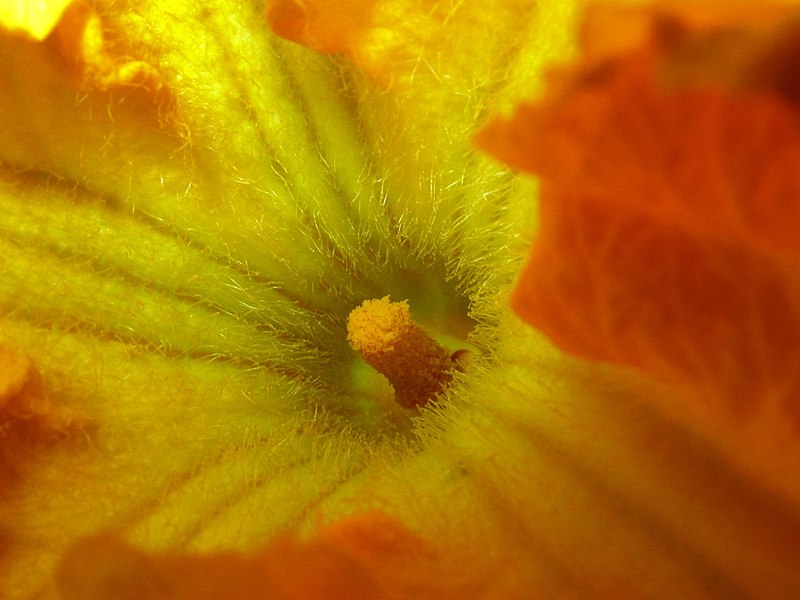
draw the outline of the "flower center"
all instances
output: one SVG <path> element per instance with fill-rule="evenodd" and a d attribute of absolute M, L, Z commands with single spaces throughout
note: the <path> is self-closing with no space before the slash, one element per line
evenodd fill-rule
<path fill-rule="evenodd" d="M 388 295 L 380 299 L 365 301 L 350 313 L 347 326 L 348 335 L 347 339 L 351 346 L 364 360 L 387 378 L 394 389 L 396 402 L 407 409 L 422 406 L 436 397 L 450 380 L 458 364 L 447 350 L 441 346 L 422 328 L 414 321 L 407 301 L 392 302 Z"/>

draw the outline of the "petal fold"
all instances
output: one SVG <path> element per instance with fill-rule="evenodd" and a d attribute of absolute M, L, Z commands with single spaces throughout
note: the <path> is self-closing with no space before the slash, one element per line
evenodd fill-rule
<path fill-rule="evenodd" d="M 368 512 L 335 523 L 322 531 L 317 538 L 307 541 L 289 535 L 281 536 L 253 555 L 233 554 L 196 555 L 148 554 L 135 549 L 115 538 L 107 536 L 87 539 L 75 545 L 66 555 L 56 576 L 59 589 L 65 600 L 193 600 L 225 597 L 230 600 L 340 600 L 456 598 L 464 591 L 443 575 L 432 547 L 394 520 L 379 512 Z"/>
<path fill-rule="evenodd" d="M 72 63 L 84 88 L 94 91 L 107 91 L 116 87 L 132 88 L 153 96 L 153 100 L 162 105 L 170 100 L 170 94 L 157 70 L 147 62 L 130 57 L 136 52 L 134 48 L 126 48 L 118 42 L 115 47 L 107 40 L 104 24 L 96 11 L 87 4 L 76 2 L 66 10 L 56 29 L 56 33 L 65 59 Z"/>
<path fill-rule="evenodd" d="M 661 78 L 664 66 L 675 58 L 653 32 L 649 42 L 626 55 L 601 61 L 592 52 L 577 68 L 560 74 L 560 85 L 541 106 L 522 106 L 510 121 L 498 121 L 488 128 L 478 142 L 514 167 L 539 174 L 542 179 L 542 229 L 512 303 L 520 314 L 575 354 L 634 366 L 660 379 L 679 381 L 711 397 L 721 394 L 739 408 L 774 393 L 792 399 L 800 388 L 796 367 L 800 358 L 800 241 L 791 225 L 799 220 L 800 117 L 795 106 L 776 94 L 694 85 L 668 87 Z M 731 25 L 694 31 L 692 44 L 737 32 Z M 655 13 L 650 24 L 652 32 L 662 31 L 668 21 Z M 800 410 L 788 405 L 800 423 Z M 690 30 L 693 24 L 688 19 L 680 24 Z"/>
<path fill-rule="evenodd" d="M 588 13 L 582 59 L 574 66 L 553 73 L 550 88 L 541 103 L 521 105 L 512 118 L 495 120 L 478 136 L 479 145 L 512 166 L 540 176 L 540 230 L 512 298 L 512 306 L 520 316 L 574 355 L 636 368 L 657 380 L 677 386 L 690 401 L 676 410 L 688 412 L 707 436 L 718 425 L 731 453 L 790 494 L 797 477 L 788 473 L 787 453 L 796 454 L 800 422 L 800 241 L 795 230 L 800 217 L 800 117 L 792 79 L 799 13 L 789 7 L 736 4 L 737 11 L 725 6 L 598 9 Z M 740 451 L 742 429 L 747 430 L 749 452 Z"/>
<path fill-rule="evenodd" d="M 278 35 L 324 53 L 344 53 L 357 54 L 357 49 L 372 26 L 372 12 L 375 4 L 375 0 L 348 0 L 336 3 L 314 2 L 306 2 L 295 0 L 272 0 L 267 3 L 266 13 L 269 24 Z"/>
<path fill-rule="evenodd" d="M 91 7 L 83 2 L 75 2 L 64 9 L 49 35 L 40 40 L 21 37 L 0 30 L 0 137 L 0 161 L 12 168 L 57 173 L 80 182 L 92 177 L 97 150 L 112 141 L 123 140 L 127 131 L 134 130 L 141 141 L 166 133 L 176 139 L 183 133 L 172 93 L 155 68 L 145 60 L 138 58 L 139 50 L 134 45 L 121 41 L 114 28 Z"/>
<path fill-rule="evenodd" d="M 39 372 L 30 358 L 0 345 L 0 494 L 9 482 L 9 478 L 14 475 L 15 469 L 35 447 L 58 440 L 79 424 L 77 420 L 52 403 L 46 396 Z"/>
<path fill-rule="evenodd" d="M 33 2 L 29 0 L 7 0 L 0 4 L 0 27 L 7 29 L 13 33 L 38 40 L 42 40 L 50 34 L 60 19 L 62 14 L 67 7 L 74 3 L 74 0 L 45 0 Z"/>
<path fill-rule="evenodd" d="M 437 87 L 447 87 L 453 95 L 466 96 L 469 90 L 484 89 L 487 79 L 493 79 L 492 93 L 508 85 L 511 94 L 520 94 L 535 79 L 542 64 L 563 53 L 572 43 L 572 17 L 576 3 L 572 1 L 553 3 L 530 0 L 492 0 L 488 2 L 449 0 L 422 4 L 413 0 L 349 0 L 333 3 L 320 0 L 266 0 L 266 18 L 273 31 L 280 36 L 322 53 L 344 55 L 369 76 L 397 94 L 405 94 L 429 81 Z"/>

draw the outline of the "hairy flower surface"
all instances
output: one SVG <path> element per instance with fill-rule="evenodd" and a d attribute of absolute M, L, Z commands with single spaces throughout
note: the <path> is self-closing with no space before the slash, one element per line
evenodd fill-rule
<path fill-rule="evenodd" d="M 668 115 L 618 88 L 661 100 L 648 57 L 665 55 L 663 81 L 677 88 L 700 81 L 718 89 L 792 90 L 785 63 L 793 56 L 792 13 L 778 7 L 718 11 L 595 10 L 578 35 L 579 2 L 516 0 L 418 2 L 409 0 L 99 1 L 12 3 L 0 11 L 0 487 L 0 596 L 13 600 L 425 598 L 790 598 L 800 586 L 800 506 L 797 432 L 768 410 L 749 420 L 731 408 L 725 369 L 693 380 L 670 343 L 641 352 L 653 304 L 610 291 L 601 269 L 595 303 L 571 295 L 565 270 L 588 286 L 603 255 L 577 243 L 571 267 L 569 237 L 570 191 L 624 191 L 612 208 L 634 206 L 641 191 L 669 189 L 671 171 L 629 146 L 631 131 L 668 150 L 677 138 Z M 385 365 L 402 328 L 442 362 L 430 391 L 406 401 L 367 361 L 413 382 L 417 359 Z M 792 200 L 743 217 L 733 239 L 754 245 L 775 261 L 794 257 L 792 228 L 758 228 L 798 209 Z M 488 121 L 545 89 L 544 67 L 570 56 L 579 37 L 584 55 L 573 67 L 553 74 L 540 111 L 556 120 Z M 731 225 L 716 213 L 664 201 L 664 213 L 689 232 Z M 755 370 L 767 383 L 787 381 L 794 359 L 771 352 L 732 356 L 777 361 L 773 369 Z M 710 163 L 698 144 L 678 147 L 687 157 L 687 181 L 701 181 Z M 671 237 L 637 236 L 635 223 L 615 234 L 672 253 Z M 603 320 L 618 300 L 627 302 L 631 330 Z M 519 175 L 475 149 L 474 140 L 516 168 L 534 171 L 542 180 Z M 780 160 L 758 163 L 742 175 L 749 182 L 770 169 L 789 172 Z M 369 316 L 367 326 L 347 317 L 366 304 L 397 316 Z M 508 302 L 517 281 L 515 308 L 574 358 L 511 313 Z M 708 337 L 710 363 L 726 353 L 725 339 Z M 796 303 L 769 312 L 791 324 Z M 561 312 L 541 310 L 542 289 L 549 293 Z M 588 232 L 607 221 L 578 213 Z M 797 407 L 788 395 L 758 407 Z M 765 388 L 745 375 L 747 398 Z M 757 146 L 791 162 L 784 147 Z M 797 349 L 789 329 L 783 349 Z M 532 238 L 533 256 L 519 277 Z M 541 246 L 559 250 L 537 260 Z M 610 209 L 609 223 L 628 214 Z"/>

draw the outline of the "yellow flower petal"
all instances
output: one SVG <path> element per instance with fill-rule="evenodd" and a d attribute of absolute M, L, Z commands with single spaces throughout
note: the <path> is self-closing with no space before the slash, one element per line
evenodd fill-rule
<path fill-rule="evenodd" d="M 382 418 L 379 392 L 361 384 L 356 356 L 347 346 L 344 322 L 348 311 L 364 298 L 387 292 L 408 298 L 422 321 L 464 336 L 472 325 L 461 289 L 480 283 L 472 309 L 485 311 L 486 330 L 504 310 L 498 299 L 513 273 L 504 245 L 521 245 L 497 205 L 503 192 L 487 196 L 478 182 L 487 177 L 509 187 L 509 175 L 487 162 L 474 175 L 467 171 L 468 144 L 456 151 L 445 136 L 426 146 L 433 154 L 449 152 L 451 170 L 433 173 L 433 163 L 411 183 L 400 179 L 417 154 L 391 153 L 410 146 L 394 110 L 403 103 L 384 95 L 352 69 L 278 41 L 264 30 L 262 13 L 251 6 L 221 2 L 217 5 L 137 3 L 135 11 L 97 7 L 104 35 L 97 64 L 122 63 L 131 57 L 159 68 L 192 135 L 175 126 L 154 91 L 87 75 L 88 60 L 64 68 L 63 44 L 53 35 L 40 45 L 2 38 L 0 104 L 7 144 L 0 145 L 0 254 L 3 258 L 0 334 L 35 357 L 57 401 L 91 414 L 99 424 L 84 452 L 73 455 L 57 451 L 37 453 L 23 483 L 2 506 L 2 527 L 15 542 L 4 556 L 3 588 L 16 598 L 52 594 L 50 573 L 68 543 L 107 528 L 152 551 L 174 548 L 253 550 L 283 528 L 313 521 L 317 505 L 370 464 L 389 465 L 415 452 Z M 455 174 L 473 199 L 474 212 L 450 219 L 465 191 L 451 185 Z M 421 182 L 439 189 L 432 202 Z M 341 76 L 352 90 L 340 95 Z M 156 37 L 150 29 L 167 22 Z"/>
<path fill-rule="evenodd" d="M 64 559 L 58 581 L 67 595 L 102 594 L 116 572 L 130 594 L 148 594 L 159 581 L 202 598 L 205 587 L 250 595 L 256 572 L 281 583 L 303 563 L 323 576 L 338 566 L 355 582 L 372 579 L 380 592 L 483 598 L 573 597 L 792 597 L 798 585 L 800 527 L 794 505 L 714 447 L 654 408 L 676 397 L 631 374 L 570 360 L 509 314 L 506 300 L 535 222 L 530 203 L 534 186 L 472 151 L 469 142 L 484 116 L 541 87 L 542 62 L 571 46 L 573 2 L 532 3 L 526 19 L 495 21 L 520 5 L 489 2 L 439 4 L 429 17 L 408 2 L 409 18 L 390 23 L 410 44 L 375 46 L 361 69 L 381 68 L 365 78 L 347 57 L 319 55 L 271 35 L 260 6 L 228 0 L 182 1 L 96 2 L 107 55 L 152 65 L 175 101 L 161 108 L 151 89 L 97 84 L 61 73 L 61 45 L 47 45 L 37 60 L 45 85 L 19 79 L 16 68 L 31 46 L 2 49 L 0 105 L 14 98 L 14 111 L 5 115 L 23 145 L 1 146 L 0 195 L 0 337 L 34 358 L 54 403 L 85 411 L 98 423 L 81 452 L 42 447 L 0 506 L 2 561 L 0 589 L 13 600 L 57 598 L 52 571 Z M 347 312 L 368 297 L 406 298 L 419 323 L 476 345 L 476 359 L 465 373 L 456 373 L 439 401 L 399 427 L 380 413 L 385 394 L 346 344 Z M 59 108 L 63 127 L 27 130 L 14 120 L 30 106 Z M 377 24 L 388 3 L 376 3 L 369 17 Z M 108 530 L 126 543 L 93 542 Z M 429 25 L 408 33 L 403 23 Z M 274 542 L 287 529 L 290 542 Z"/>
<path fill-rule="evenodd" d="M 266 16 L 277 33 L 323 53 L 341 53 L 378 84 L 357 88 L 361 101 L 370 104 L 370 114 L 361 125 L 377 155 L 404 157 L 392 165 L 395 176 L 381 183 L 394 201 L 395 209 L 415 218 L 397 220 L 401 236 L 407 235 L 405 228 L 412 222 L 427 222 L 440 237 L 451 221 L 450 214 L 437 209 L 437 192 L 429 193 L 431 179 L 439 190 L 461 189 L 472 207 L 483 204 L 472 199 L 483 192 L 466 185 L 470 176 L 494 176 L 495 168 L 478 159 L 469 165 L 470 175 L 464 172 L 464 154 L 477 128 L 492 112 L 509 110 L 515 102 L 541 89 L 542 67 L 572 48 L 576 3 L 523 0 L 494 0 L 486 2 L 451 0 L 423 3 L 407 0 L 350 0 L 346 4 L 312 0 L 268 0 Z M 403 135 L 383 134 L 374 124 L 392 122 Z M 494 208 L 487 208 L 484 216 L 475 215 L 475 221 L 493 222 Z M 441 132 L 439 141 L 430 136 L 433 131 Z M 395 186 L 397 182 L 419 182 L 412 185 Z"/>

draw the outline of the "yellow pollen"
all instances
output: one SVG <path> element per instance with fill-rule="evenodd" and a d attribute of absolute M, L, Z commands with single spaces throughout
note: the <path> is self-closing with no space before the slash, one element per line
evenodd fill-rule
<path fill-rule="evenodd" d="M 364 360 L 388 379 L 395 391 L 395 401 L 403 407 L 409 408 L 422 406 L 435 397 L 451 379 L 451 372 L 459 366 L 451 357 L 449 352 L 442 347 L 426 332 L 413 321 L 407 301 L 393 302 L 387 296 L 381 299 L 367 300 L 350 313 L 347 326 L 349 344 Z"/>

